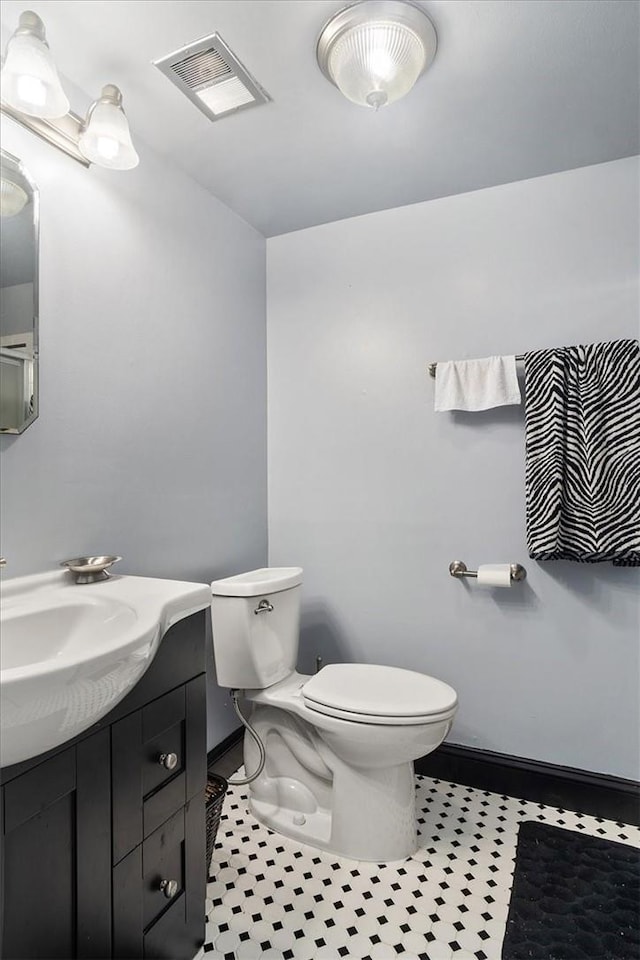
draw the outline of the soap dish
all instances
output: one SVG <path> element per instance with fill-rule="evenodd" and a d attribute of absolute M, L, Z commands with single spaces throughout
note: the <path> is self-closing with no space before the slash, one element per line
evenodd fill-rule
<path fill-rule="evenodd" d="M 65 567 L 75 575 L 77 584 L 86 584 L 108 579 L 109 577 L 108 568 L 123 558 L 119 556 L 91 556 L 76 558 L 62 562 L 61 566 Z"/>

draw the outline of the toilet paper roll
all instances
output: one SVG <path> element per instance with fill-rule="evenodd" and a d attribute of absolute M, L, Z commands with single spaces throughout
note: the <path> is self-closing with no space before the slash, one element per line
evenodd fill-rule
<path fill-rule="evenodd" d="M 501 587 L 511 587 L 512 583 L 511 574 L 511 565 L 507 563 L 496 564 L 489 564 L 479 565 L 478 570 L 477 583 L 484 586 Z"/>

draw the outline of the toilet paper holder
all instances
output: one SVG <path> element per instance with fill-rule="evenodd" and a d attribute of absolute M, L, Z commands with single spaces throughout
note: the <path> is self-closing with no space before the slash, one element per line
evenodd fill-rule
<path fill-rule="evenodd" d="M 450 563 L 449 568 L 449 572 L 452 577 L 459 578 L 477 578 L 479 572 L 470 570 L 469 571 L 464 561 L 456 560 Z M 510 573 L 512 581 L 521 581 L 526 579 L 527 573 L 525 568 L 518 563 L 510 564 Z"/>

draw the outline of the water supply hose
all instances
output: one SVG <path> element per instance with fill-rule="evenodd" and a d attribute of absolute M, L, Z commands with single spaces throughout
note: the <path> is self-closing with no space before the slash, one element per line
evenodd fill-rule
<path fill-rule="evenodd" d="M 265 748 L 260 738 L 249 722 L 245 718 L 241 712 L 238 703 L 238 690 L 232 689 L 230 692 L 235 712 L 242 724 L 254 740 L 257 745 L 260 755 L 260 759 L 258 767 L 254 773 L 249 776 L 242 779 L 233 780 L 229 779 L 228 784 L 232 786 L 240 786 L 248 784 L 255 780 L 262 772 L 264 768 L 266 760 Z"/>

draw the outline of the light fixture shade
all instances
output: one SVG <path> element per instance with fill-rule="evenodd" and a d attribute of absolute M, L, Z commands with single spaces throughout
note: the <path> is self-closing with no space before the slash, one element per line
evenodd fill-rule
<path fill-rule="evenodd" d="M 407 94 L 435 56 L 437 39 L 434 27 L 427 15 L 417 6 L 404 0 L 364 0 L 341 11 L 326 24 L 318 41 L 317 54 L 319 65 L 325 74 L 350 101 L 376 109 L 391 103 Z"/>
<path fill-rule="evenodd" d="M 135 168 L 139 162 L 139 157 L 133 145 L 127 120 L 121 105 L 122 97 L 118 88 L 113 85 L 104 87 L 100 98 L 89 109 L 86 123 L 79 139 L 79 147 L 83 155 L 91 162 L 110 169 L 125 170 Z"/>
<path fill-rule="evenodd" d="M 71 107 L 63 89 L 52 57 L 46 42 L 44 26 L 40 18 L 30 10 L 21 14 L 18 28 L 8 43 L 0 80 L 2 98 L 8 105 L 25 114 L 45 119 L 55 119 L 64 116 Z"/>
<path fill-rule="evenodd" d="M 0 217 L 11 217 L 16 215 L 24 208 L 28 201 L 28 196 L 25 190 L 19 185 L 8 179 L 2 177 L 0 180 Z"/>

